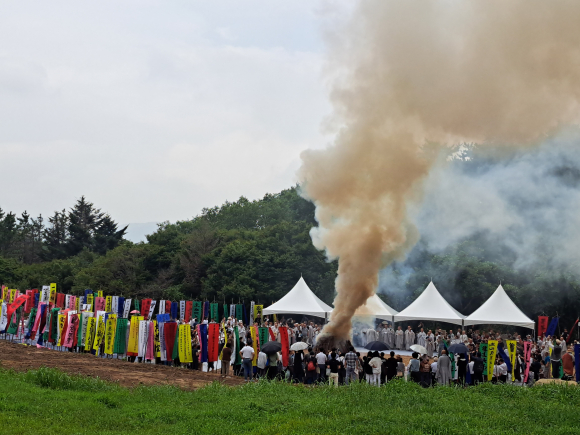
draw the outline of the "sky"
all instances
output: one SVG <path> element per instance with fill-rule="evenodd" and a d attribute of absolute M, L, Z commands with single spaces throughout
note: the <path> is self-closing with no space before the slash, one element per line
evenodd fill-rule
<path fill-rule="evenodd" d="M 0 185 L 0 208 L 19 214 L 26 209 L 31 215 L 51 215 L 54 211 L 71 207 L 82 195 L 122 224 L 185 220 L 197 215 L 202 209 L 238 199 L 242 195 L 253 200 L 296 184 L 301 150 L 326 146 L 331 139 L 323 134 L 321 124 L 331 111 L 323 73 L 324 49 L 322 25 L 332 7 L 328 1 L 296 0 L 288 1 L 266 0 L 158 1 L 88 2 L 54 1 L 1 2 L 0 9 L 0 156 L 4 181 Z"/>

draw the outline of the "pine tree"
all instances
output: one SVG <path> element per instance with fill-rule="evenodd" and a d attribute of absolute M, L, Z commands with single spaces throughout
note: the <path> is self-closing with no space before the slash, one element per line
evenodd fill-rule
<path fill-rule="evenodd" d="M 43 258 L 48 261 L 55 259 L 63 259 L 67 256 L 68 226 L 68 217 L 65 209 L 60 212 L 56 211 L 54 215 L 48 218 L 50 225 L 41 232 L 44 239 L 44 245 Z"/>
<path fill-rule="evenodd" d="M 94 207 L 94 204 L 89 202 L 82 196 L 68 214 L 68 233 L 69 237 L 66 247 L 66 252 L 68 256 L 74 256 L 81 252 L 83 249 L 94 250 L 94 244 L 93 235 L 100 222 L 103 217 L 103 213 Z"/>
<path fill-rule="evenodd" d="M 118 230 L 118 226 L 107 213 L 100 220 L 97 227 L 94 232 L 94 251 L 100 254 L 104 254 L 109 250 L 113 249 L 118 246 L 126 232 L 128 226 L 126 226 L 120 230 Z"/>

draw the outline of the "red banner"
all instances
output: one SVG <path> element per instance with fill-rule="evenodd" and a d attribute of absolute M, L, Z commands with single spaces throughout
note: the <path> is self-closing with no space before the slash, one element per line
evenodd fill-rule
<path fill-rule="evenodd" d="M 576 327 L 577 326 L 580 319 L 576 319 L 572 327 L 569 331 L 569 335 L 566 341 L 567 341 L 567 345 L 572 344 L 573 344 L 573 340 L 572 337 Z"/>
<path fill-rule="evenodd" d="M 152 299 L 144 299 L 142 300 L 141 309 L 141 315 L 147 320 L 149 313 L 149 312 L 151 305 Z"/>
<path fill-rule="evenodd" d="M 13 313 L 21 306 L 25 303 L 27 299 L 27 295 L 22 295 L 15 299 L 13 303 L 8 305 L 7 310 L 7 316 L 8 322 L 7 329 L 10 324 Z"/>
<path fill-rule="evenodd" d="M 166 322 L 164 325 L 164 329 L 166 352 L 166 357 L 167 361 L 173 361 L 172 357 L 177 327 L 177 324 L 173 322 Z"/>
<path fill-rule="evenodd" d="M 56 307 L 63 308 L 65 307 L 65 294 L 61 293 L 57 293 L 56 298 Z"/>
<path fill-rule="evenodd" d="M 209 323 L 208 326 L 208 362 L 214 362 L 218 360 L 219 340 L 219 324 L 215 323 Z"/>
<path fill-rule="evenodd" d="M 193 301 L 186 301 L 185 314 L 184 320 L 185 322 L 189 322 L 191 320 L 193 305 Z"/>
<path fill-rule="evenodd" d="M 171 301 L 167 300 L 165 302 L 165 314 L 170 314 L 171 312 Z"/>
<path fill-rule="evenodd" d="M 33 306 L 34 302 L 34 291 L 32 290 L 26 290 L 26 294 L 27 300 L 25 301 L 24 312 L 28 314 L 31 310 Z"/>
<path fill-rule="evenodd" d="M 524 374 L 524 383 L 526 383 L 528 379 L 531 362 L 530 362 L 532 346 L 532 343 L 525 341 L 524 344 L 524 361 L 526 365 L 525 371 Z M 538 380 L 533 380 L 536 381 Z"/>
<path fill-rule="evenodd" d="M 289 363 L 289 349 L 288 328 L 286 327 L 279 327 L 279 333 L 281 341 L 281 343 L 282 363 L 284 367 L 287 367 Z"/>
<path fill-rule="evenodd" d="M 542 337 L 546 331 L 548 326 L 548 316 L 538 316 L 538 337 Z"/>
<path fill-rule="evenodd" d="M 106 305 L 106 301 L 105 297 L 96 297 L 95 300 L 95 313 L 98 311 L 105 311 Z"/>
<path fill-rule="evenodd" d="M 275 341 L 276 339 L 275 335 L 272 329 L 272 327 L 269 327 L 268 329 L 270 340 L 271 341 Z"/>

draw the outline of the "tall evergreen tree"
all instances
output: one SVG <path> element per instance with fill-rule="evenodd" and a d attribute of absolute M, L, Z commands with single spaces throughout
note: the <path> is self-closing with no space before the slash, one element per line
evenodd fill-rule
<path fill-rule="evenodd" d="M 76 255 L 86 248 L 87 249 L 93 251 L 94 247 L 94 233 L 100 222 L 103 216 L 102 212 L 94 207 L 95 204 L 88 202 L 83 195 L 68 213 L 68 233 L 69 237 L 66 247 L 66 252 L 68 256 L 72 256 Z"/>
<path fill-rule="evenodd" d="M 104 254 L 109 250 L 113 249 L 118 246 L 126 232 L 128 225 L 118 231 L 118 226 L 108 214 L 103 214 L 94 231 L 94 251 L 100 254 Z"/>
<path fill-rule="evenodd" d="M 43 258 L 48 261 L 55 259 L 62 259 L 67 257 L 68 228 L 69 220 L 65 209 L 60 212 L 56 211 L 53 216 L 48 218 L 50 225 L 43 230 L 44 246 Z"/>

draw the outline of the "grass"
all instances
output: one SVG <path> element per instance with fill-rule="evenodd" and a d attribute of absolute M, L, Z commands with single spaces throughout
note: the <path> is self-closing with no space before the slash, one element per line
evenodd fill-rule
<path fill-rule="evenodd" d="M 173 387 L 143 387 L 128 389 L 96 379 L 69 375 L 54 369 L 44 368 L 22 374 L 0 368 L 0 434 L 101 434 L 124 433 L 155 434 L 313 434 L 444 434 L 580 434 L 580 387 L 548 385 L 527 389 L 504 385 L 482 385 L 468 389 L 450 388 L 424 389 L 415 384 L 396 381 L 380 388 L 360 384 L 336 389 L 327 386 L 311 388 L 280 383 L 259 382 L 235 388 L 222 386 L 216 383 L 194 392 L 186 392 Z"/>

